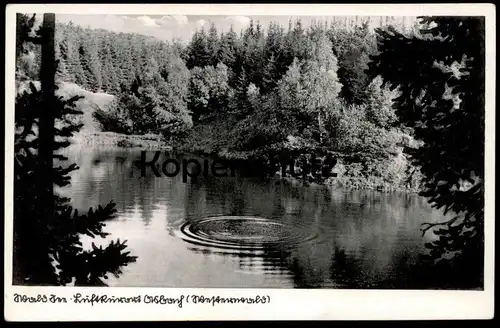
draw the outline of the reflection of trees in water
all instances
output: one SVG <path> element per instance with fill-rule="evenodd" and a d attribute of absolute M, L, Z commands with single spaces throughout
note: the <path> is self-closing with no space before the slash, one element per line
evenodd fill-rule
<path fill-rule="evenodd" d="M 85 209 L 113 199 L 122 213 L 138 206 L 144 225 L 150 225 L 155 216 L 166 217 L 165 224 L 174 226 L 181 220 L 195 220 L 217 215 L 246 215 L 270 218 L 291 224 L 303 224 L 305 233 L 318 233 L 328 240 L 293 250 L 276 245 L 265 249 L 263 254 L 252 257 L 246 253 L 238 254 L 227 252 L 227 256 L 236 256 L 242 269 L 257 271 L 270 275 L 291 275 L 296 287 L 313 288 L 339 285 L 345 288 L 358 288 L 362 286 L 403 286 L 407 282 L 408 268 L 418 257 L 418 244 L 424 244 L 419 230 L 422 219 L 441 218 L 435 211 L 428 210 L 424 199 L 406 195 L 384 194 L 377 192 L 335 190 L 322 187 L 305 187 L 299 184 L 280 182 L 266 182 L 237 178 L 211 178 L 183 183 L 181 175 L 173 178 L 155 177 L 149 169 L 146 177 L 140 177 L 140 169 L 133 163 L 140 155 L 139 151 L 124 150 L 83 149 L 69 153 L 70 158 L 80 166 L 80 170 L 74 172 L 72 186 L 69 190 L 77 208 Z M 216 252 L 205 248 L 204 252 Z M 161 216 L 154 213 L 161 210 Z M 235 229 L 239 221 L 234 221 Z"/>
<path fill-rule="evenodd" d="M 310 272 L 305 270 L 305 267 L 301 265 L 300 260 L 296 257 L 291 258 L 290 266 L 290 270 L 293 274 L 293 281 L 296 288 L 318 288 L 322 287 L 322 284 L 318 284 L 318 283 L 314 277 Z M 321 283 L 324 281 L 319 281 Z"/>
<path fill-rule="evenodd" d="M 139 187 L 139 194 L 135 198 L 135 203 L 138 204 L 139 208 L 141 212 L 141 219 L 145 226 L 149 226 L 153 217 L 154 210 L 155 206 L 155 199 L 154 195 L 151 195 L 151 190 L 155 190 L 152 187 L 155 183 L 154 179 L 147 178 L 143 180 L 140 180 Z"/>
<path fill-rule="evenodd" d="M 267 275 L 280 276 L 285 276 L 287 277 L 293 274 L 289 265 L 290 259 L 291 251 L 277 245 L 275 247 L 271 246 L 267 246 L 254 251 L 250 250 L 228 250 L 212 248 L 193 246 L 189 248 L 193 252 L 205 255 L 216 255 L 237 260 L 239 269 L 244 271 L 255 272 Z"/>
<path fill-rule="evenodd" d="M 243 193 L 241 189 L 241 185 L 238 183 L 234 183 L 235 189 L 232 195 L 232 199 L 230 203 L 231 204 L 230 211 L 230 215 L 244 215 L 246 206 L 245 198 Z"/>
<path fill-rule="evenodd" d="M 467 282 L 464 278 L 468 273 L 458 274 L 446 262 L 442 262 L 432 265 L 422 259 L 421 254 L 415 254 L 405 249 L 401 250 L 399 255 L 395 257 L 392 265 L 388 266 L 388 270 L 382 274 L 376 275 L 365 274 L 363 264 L 356 259 L 346 255 L 345 250 L 335 247 L 334 253 L 332 257 L 331 274 L 331 279 L 342 288 L 357 289 L 367 289 L 371 288 L 384 289 L 476 289 L 476 282 Z M 455 272 L 454 276 L 450 273 Z"/>
<path fill-rule="evenodd" d="M 70 192 L 75 208 L 84 209 L 99 203 L 113 200 L 117 204 L 117 208 L 120 212 L 124 212 L 137 204 L 141 213 L 141 218 L 145 224 L 149 225 L 153 215 L 155 204 L 156 177 L 150 173 L 144 177 L 140 177 L 140 171 L 135 162 L 138 157 L 138 151 L 127 149 L 85 148 L 73 148 L 69 150 L 69 154 L 81 168 L 73 174 L 73 186 L 64 192 Z"/>
<path fill-rule="evenodd" d="M 301 223 L 308 227 L 308 232 L 326 233 L 329 240 L 325 245 L 331 245 L 331 249 L 314 251 L 324 246 L 325 242 L 317 245 L 312 244 L 299 250 L 287 251 L 267 248 L 262 255 L 257 257 L 229 252 L 228 256 L 238 256 L 240 267 L 253 271 L 261 271 L 265 274 L 274 274 L 282 270 L 291 274 L 296 286 L 302 288 L 315 288 L 338 285 L 343 288 L 358 288 L 384 285 L 384 280 L 391 281 L 397 271 L 410 264 L 417 255 L 413 249 L 406 249 L 404 242 L 413 245 L 420 241 L 418 219 L 413 222 L 407 218 L 422 209 L 418 200 L 379 193 L 347 192 L 336 194 L 325 188 L 305 188 L 300 185 L 281 183 L 263 185 L 252 181 L 231 181 L 220 179 L 204 186 L 206 193 L 190 192 L 188 203 L 200 219 L 208 214 L 199 209 L 208 200 L 199 198 L 208 195 L 212 197 L 209 202 L 219 208 L 217 215 L 255 215 L 284 221 L 290 224 Z M 413 228 L 414 234 L 407 234 L 408 225 Z M 236 221 L 231 223 L 236 225 L 240 222 Z"/>
<path fill-rule="evenodd" d="M 368 276 L 369 279 L 359 271 L 354 259 L 346 257 L 339 261 L 333 262 L 332 267 L 332 278 L 343 283 L 348 288 L 406 289 L 475 289 L 475 284 L 464 284 L 464 278 L 460 275 L 452 275 L 452 268 L 445 263 L 430 265 L 426 262 L 422 261 L 420 256 L 415 257 L 410 252 L 402 252 L 401 256 L 397 257 L 390 269 L 386 274 L 376 279 Z"/>
<path fill-rule="evenodd" d="M 330 273 L 331 277 L 340 287 L 352 289 L 356 288 L 360 288 L 358 280 L 359 273 L 358 270 L 358 266 L 350 262 L 344 251 L 335 246 L 334 251 L 332 255 L 332 264 L 330 269 Z"/>
<path fill-rule="evenodd" d="M 207 195 L 206 191 L 201 183 L 194 183 L 189 183 L 189 187 L 185 189 L 185 204 L 186 212 L 191 216 L 198 218 L 202 218 L 205 214 L 204 210 L 206 207 Z"/>
<path fill-rule="evenodd" d="M 264 247 L 258 254 L 246 253 L 242 253 L 238 254 L 238 258 L 239 268 L 242 270 L 258 272 L 268 275 L 281 275 L 285 276 L 289 273 L 286 260 L 288 254 L 272 247 Z"/>

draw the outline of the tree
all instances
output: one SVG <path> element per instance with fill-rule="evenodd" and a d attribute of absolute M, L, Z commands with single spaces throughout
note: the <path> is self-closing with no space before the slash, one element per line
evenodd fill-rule
<path fill-rule="evenodd" d="M 339 61 L 339 69 L 338 73 L 340 81 L 343 85 L 341 96 L 349 103 L 361 104 L 366 101 L 366 96 L 365 91 L 371 80 L 367 71 L 370 59 L 370 55 L 374 55 L 376 51 L 376 45 L 374 37 L 369 31 L 366 21 L 361 27 L 355 27 L 354 31 L 341 30 L 334 28 L 329 30 L 328 34 L 333 45 L 334 53 Z"/>
<path fill-rule="evenodd" d="M 96 92 L 100 91 L 102 86 L 101 71 L 101 66 L 98 60 L 97 49 L 97 45 L 95 44 L 95 40 L 91 39 L 87 36 L 82 40 L 82 44 L 79 48 L 79 54 L 81 61 L 81 65 L 84 73 L 85 79 L 85 84 L 81 86 L 91 91 Z"/>
<path fill-rule="evenodd" d="M 66 46 L 65 49 L 67 52 L 65 64 L 65 67 L 71 76 L 71 82 L 73 82 L 84 87 L 86 86 L 86 80 L 85 73 L 82 67 L 81 51 L 80 47 L 81 47 L 80 35 L 81 29 L 77 27 L 70 23 L 67 29 L 64 30 L 62 44 Z M 64 40 L 68 40 L 65 43 Z"/>
<path fill-rule="evenodd" d="M 209 50 L 210 55 L 210 59 L 208 63 L 208 65 L 214 66 L 214 68 L 217 64 L 218 60 L 219 45 L 218 32 L 214 22 L 211 22 L 208 33 L 207 42 L 208 52 Z"/>
<path fill-rule="evenodd" d="M 140 75 L 140 79 L 144 86 L 150 86 L 156 90 L 160 89 L 163 85 L 164 81 L 160 73 L 160 67 L 158 63 L 154 57 L 150 57 L 149 61 Z"/>
<path fill-rule="evenodd" d="M 228 69 L 226 65 L 220 63 L 215 68 L 211 66 L 207 66 L 203 69 L 196 67 L 191 71 L 191 75 L 189 93 L 189 103 L 194 121 L 198 121 L 208 117 L 223 113 L 226 109 L 230 90 L 228 82 L 229 82 Z"/>
<path fill-rule="evenodd" d="M 322 144 L 325 131 L 324 122 L 326 118 L 336 111 L 339 107 L 337 103 L 339 93 L 342 85 L 339 83 L 337 75 L 337 60 L 333 54 L 331 44 L 325 34 L 321 33 L 308 40 L 308 46 L 310 49 L 307 60 L 301 62 L 297 59 L 294 60 L 288 71 L 280 82 L 278 88 L 278 92 L 280 96 L 282 107 L 290 111 L 295 114 L 301 123 L 300 132 L 311 139 L 316 141 Z"/>
<path fill-rule="evenodd" d="M 301 19 L 297 19 L 294 23 L 293 27 L 287 34 L 285 39 L 286 45 L 286 51 L 288 60 L 296 58 L 303 60 L 307 54 L 308 51 L 307 46 L 307 38 L 305 29 L 303 27 Z"/>
<path fill-rule="evenodd" d="M 218 62 L 225 64 L 231 71 L 234 68 L 236 53 L 238 47 L 237 42 L 237 36 L 233 29 L 232 25 L 229 31 L 221 37 L 220 46 L 218 52 Z"/>
<path fill-rule="evenodd" d="M 248 87 L 250 83 L 247 77 L 246 71 L 243 68 L 238 78 L 236 85 L 232 91 L 230 96 L 229 103 L 229 109 L 235 117 L 240 118 L 244 117 L 250 113 L 251 107 L 249 103 L 247 94 L 248 90 Z"/>
<path fill-rule="evenodd" d="M 191 42 L 189 45 L 188 54 L 186 62 L 186 66 L 190 69 L 197 66 L 199 67 L 203 67 L 210 64 L 210 60 L 212 55 L 209 48 L 207 36 L 203 28 L 199 31 L 195 31 L 192 38 Z"/>
<path fill-rule="evenodd" d="M 69 205 L 69 199 L 61 197 L 54 193 L 54 184 L 61 187 L 71 183 L 68 173 L 78 168 L 74 165 L 54 167 L 53 159 L 63 162 L 68 158 L 54 152 L 69 145 L 68 138 L 81 128 L 81 125 L 75 125 L 70 118 L 81 113 L 75 109 L 75 103 L 80 97 L 65 99 L 56 96 L 55 76 L 57 67 L 55 56 L 54 38 L 55 14 L 44 14 L 43 26 L 38 35 L 37 44 L 41 44 L 42 49 L 41 82 L 40 91 L 32 82 L 29 90 L 17 95 L 15 117 L 16 129 L 14 151 L 14 238 L 13 251 L 14 284 L 43 285 L 65 285 L 72 282 L 77 286 L 90 286 L 103 285 L 108 273 L 119 275 L 122 267 L 136 260 L 125 251 L 126 242 L 113 241 L 105 248 L 96 246 L 93 242 L 91 250 L 83 249 L 80 237 L 85 234 L 93 238 L 97 236 L 104 237 L 109 235 L 102 230 L 105 221 L 111 219 L 116 211 L 113 203 L 95 210 L 91 209 L 85 214 L 80 214 Z"/>
<path fill-rule="evenodd" d="M 112 94 L 117 94 L 120 90 L 120 80 L 118 80 L 116 73 L 116 69 L 113 65 L 113 60 L 111 46 L 111 41 L 108 37 L 104 36 L 101 44 L 100 51 L 100 56 L 102 63 L 102 84 L 105 91 Z"/>
<path fill-rule="evenodd" d="M 70 73 L 66 67 L 66 63 L 68 60 L 68 46 L 66 40 L 57 40 L 55 41 L 59 44 L 56 47 L 56 58 L 58 58 L 58 69 L 57 76 L 58 80 L 66 82 L 74 82 L 73 77 Z"/>
<path fill-rule="evenodd" d="M 189 71 L 177 52 L 173 51 L 167 56 L 167 62 L 161 70 L 161 74 L 164 82 L 158 91 L 162 98 L 162 104 L 156 109 L 157 115 L 157 120 L 158 132 L 167 137 L 177 136 L 183 133 L 192 126 L 192 120 L 188 108 L 189 84 L 190 75 Z"/>
<path fill-rule="evenodd" d="M 271 92 L 275 87 L 280 78 L 277 70 L 277 66 L 276 61 L 274 55 L 271 55 L 271 56 L 266 63 L 262 73 L 262 89 L 264 93 Z"/>
<path fill-rule="evenodd" d="M 406 36 L 391 28 L 387 30 L 377 29 L 378 47 L 381 53 L 375 57 L 371 69 L 374 75 L 382 75 L 384 80 L 399 88 L 401 95 L 394 101 L 401 122 L 414 129 L 415 137 L 426 144 L 410 154 L 425 176 L 425 189 L 422 193 L 434 207 L 455 213 L 451 220 L 440 224 L 427 224 L 423 231 L 440 227 L 435 233 L 440 239 L 429 244 L 431 259 L 458 269 L 454 274 L 468 281 L 482 282 L 484 254 L 484 115 L 485 108 L 484 81 L 485 64 L 484 43 L 484 18 L 434 17 L 420 17 L 422 25 L 419 34 Z M 444 255 L 452 256 L 449 260 L 443 259 Z"/>
<path fill-rule="evenodd" d="M 193 117 L 193 121 L 197 122 L 204 113 L 205 115 L 208 111 L 207 106 L 208 106 L 209 92 L 208 87 L 205 83 L 204 78 L 204 73 L 202 68 L 198 67 L 194 67 L 191 71 L 190 77 L 189 98 L 189 107 Z"/>
<path fill-rule="evenodd" d="M 366 92 L 367 104 L 366 115 L 368 120 L 380 127 L 387 128 L 394 124 L 397 119 L 393 105 L 393 100 L 396 96 L 395 90 L 391 91 L 388 85 L 383 86 L 383 81 L 381 76 L 377 76 L 368 86 Z"/>

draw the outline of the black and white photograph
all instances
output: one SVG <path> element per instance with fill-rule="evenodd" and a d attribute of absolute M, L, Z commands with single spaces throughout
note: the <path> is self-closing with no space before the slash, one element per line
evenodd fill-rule
<path fill-rule="evenodd" d="M 494 231 L 485 214 L 486 138 L 486 19 L 484 15 L 411 15 L 371 15 L 369 11 L 343 15 L 280 14 L 172 14 L 160 11 L 154 14 L 112 12 L 88 13 L 76 11 L 72 13 L 15 11 L 15 43 L 5 49 L 12 54 L 15 79 L 6 90 L 13 104 L 6 104 L 14 125 L 6 161 L 12 163 L 11 181 L 12 187 L 10 229 L 11 272 L 5 271 L 14 287 L 97 287 L 102 294 L 117 287 L 300 290 L 443 290 L 483 292 L 491 273 L 485 269 L 485 235 Z"/>

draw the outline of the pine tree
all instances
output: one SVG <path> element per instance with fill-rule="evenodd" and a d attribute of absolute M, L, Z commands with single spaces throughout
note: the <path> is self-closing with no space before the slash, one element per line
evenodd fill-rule
<path fill-rule="evenodd" d="M 102 68 L 103 74 L 102 73 L 103 82 L 103 86 L 106 86 L 106 92 L 113 94 L 117 94 L 121 91 L 120 86 L 121 81 L 117 74 L 117 70 L 113 64 L 113 56 L 111 46 L 111 41 L 109 37 L 105 37 L 103 43 L 102 57 L 103 69 Z"/>
<path fill-rule="evenodd" d="M 68 59 L 68 48 L 67 41 L 64 37 L 65 33 L 65 25 L 60 25 L 56 27 L 55 36 L 55 51 L 56 57 L 58 61 L 58 68 L 56 77 L 58 81 L 70 82 L 74 82 L 71 75 L 66 67 L 66 63 Z"/>
<path fill-rule="evenodd" d="M 84 250 L 80 241 L 80 236 L 85 234 L 93 238 L 97 236 L 104 237 L 108 234 L 103 232 L 104 222 L 112 217 L 116 211 L 112 203 L 82 215 L 72 209 L 67 198 L 62 198 L 54 194 L 54 184 L 61 187 L 71 183 L 68 173 L 78 168 L 75 164 L 65 167 L 53 167 L 53 160 L 64 161 L 68 159 L 53 152 L 69 145 L 68 138 L 82 127 L 71 123 L 66 117 L 81 114 L 74 106 L 79 97 L 68 99 L 55 97 L 56 86 L 55 81 L 56 68 L 54 40 L 55 14 L 44 14 L 43 27 L 38 43 L 42 46 L 41 87 L 39 91 L 32 83 L 30 90 L 16 96 L 16 122 L 14 176 L 14 252 L 13 256 L 14 284 L 43 285 L 65 285 L 72 282 L 77 286 L 100 286 L 109 273 L 119 275 L 122 267 L 136 260 L 123 251 L 126 247 L 125 242 L 111 242 L 106 248 L 98 247 L 92 242 L 92 250 Z M 35 124 L 38 128 L 38 134 L 34 133 Z M 54 122 L 63 122 L 57 128 Z"/>
<path fill-rule="evenodd" d="M 122 60 L 122 56 L 124 45 L 123 47 L 123 42 L 120 35 L 112 35 L 110 42 L 110 47 L 111 63 L 113 68 L 114 78 L 117 80 L 113 83 L 115 92 L 119 92 L 120 90 L 119 86 L 122 81 L 127 81 L 123 77 L 127 74 L 124 73 L 120 64 Z M 141 53 L 141 57 L 138 64 L 141 65 L 138 70 L 142 71 L 142 67 L 143 67 L 146 61 L 146 55 L 145 51 Z"/>
<path fill-rule="evenodd" d="M 190 69 L 194 67 L 203 67 L 209 65 L 212 54 L 211 54 L 208 46 L 208 42 L 207 35 L 202 27 L 201 30 L 194 33 L 189 47 L 188 53 L 188 57 L 186 62 L 186 66 Z"/>
<path fill-rule="evenodd" d="M 81 65 L 84 73 L 85 79 L 85 83 L 81 86 L 91 91 L 96 92 L 100 90 L 102 86 L 101 72 L 101 68 L 97 58 L 97 49 L 95 45 L 89 40 L 85 38 L 82 42 L 82 44 L 79 48 L 79 53 L 81 60 Z"/>
<path fill-rule="evenodd" d="M 88 57 L 84 48 L 81 44 L 78 48 L 78 52 L 80 60 L 80 64 L 82 68 L 84 77 L 83 81 L 79 81 L 78 83 L 82 88 L 86 89 L 90 89 L 90 84 L 92 80 L 93 79 L 91 66 Z"/>
<path fill-rule="evenodd" d="M 284 30 L 279 24 L 275 22 L 271 22 L 268 29 L 268 33 L 264 49 L 265 56 L 269 61 L 272 56 L 274 59 L 277 77 L 281 77 L 287 70 L 293 59 L 293 58 L 288 59 L 285 47 L 285 39 Z"/>
<path fill-rule="evenodd" d="M 279 81 L 279 75 L 277 69 L 277 67 L 274 55 L 271 55 L 264 68 L 262 74 L 262 90 L 263 94 L 270 92 L 273 92 L 273 90 L 276 86 L 278 81 Z"/>
<path fill-rule="evenodd" d="M 101 91 L 102 87 L 102 67 L 101 63 L 99 59 L 98 50 L 99 45 L 96 39 L 91 35 L 89 35 L 89 41 L 87 41 L 88 52 L 87 53 L 89 57 L 88 60 L 90 65 L 91 71 L 93 78 L 90 82 L 90 87 L 92 91 L 97 92 Z"/>
<path fill-rule="evenodd" d="M 127 44 L 121 53 L 121 57 L 119 61 L 119 70 L 122 72 L 121 81 L 122 82 L 126 83 L 126 85 L 129 85 L 133 79 L 134 78 L 135 64 L 133 61 L 130 41 L 127 39 Z"/>
<path fill-rule="evenodd" d="M 81 45 L 80 40 L 81 30 L 70 23 L 62 40 L 68 40 L 64 43 L 67 45 L 67 59 L 65 62 L 67 70 L 72 77 L 72 82 L 73 82 L 79 85 L 84 86 L 86 83 L 85 73 L 81 65 L 80 51 L 79 50 Z"/>
<path fill-rule="evenodd" d="M 277 58 L 281 52 L 283 47 L 284 31 L 282 27 L 276 22 L 272 22 L 269 24 L 268 31 L 265 46 L 265 55 L 267 59 L 273 56 Z"/>
<path fill-rule="evenodd" d="M 250 83 L 247 78 L 247 76 L 244 67 L 238 77 L 236 86 L 235 86 L 233 94 L 230 101 L 230 108 L 232 112 L 236 117 L 240 118 L 244 117 L 249 114 L 250 110 L 250 104 L 248 100 L 247 91 L 248 93 L 248 87 Z"/>
<path fill-rule="evenodd" d="M 220 44 L 219 45 L 218 32 L 214 22 L 211 22 L 208 34 L 207 43 L 208 50 L 210 54 L 210 59 L 208 65 L 210 65 L 214 67 L 217 65 L 218 61 L 218 55 Z"/>
<path fill-rule="evenodd" d="M 66 67 L 65 61 L 61 60 L 60 59 L 58 66 L 56 77 L 57 80 L 60 81 L 69 82 L 73 82 L 69 73 Z"/>
<path fill-rule="evenodd" d="M 415 137 L 425 143 L 425 147 L 410 151 L 413 160 L 425 176 L 425 189 L 422 193 L 435 208 L 457 213 L 452 219 L 443 224 L 428 224 L 424 230 L 442 227 L 435 232 L 439 239 L 427 245 L 430 249 L 430 261 L 443 265 L 450 265 L 455 269 L 447 279 L 462 278 L 470 284 L 482 284 L 484 260 L 484 177 L 485 67 L 485 34 L 484 17 L 421 17 L 422 23 L 428 27 L 420 30 L 420 35 L 405 36 L 393 28 L 376 30 L 380 54 L 374 57 L 370 68 L 373 75 L 382 75 L 385 81 L 399 87 L 400 95 L 394 100 L 398 116 L 402 123 L 414 129 Z"/>
<path fill-rule="evenodd" d="M 233 78 L 233 73 L 236 62 L 237 52 L 238 46 L 237 42 L 238 42 L 236 33 L 234 31 L 232 25 L 229 31 L 221 37 L 220 45 L 218 53 L 218 62 L 222 63 L 228 67 L 230 80 L 234 79 Z"/>
<path fill-rule="evenodd" d="M 372 80 L 368 73 L 368 64 L 370 61 L 370 56 L 375 54 L 377 49 L 374 36 L 370 34 L 366 21 L 362 26 L 356 28 L 352 31 L 338 30 L 340 31 L 329 31 L 328 34 L 333 45 L 334 52 L 339 61 L 339 78 L 343 86 L 341 95 L 348 103 L 361 104 L 367 101 L 365 91 Z"/>

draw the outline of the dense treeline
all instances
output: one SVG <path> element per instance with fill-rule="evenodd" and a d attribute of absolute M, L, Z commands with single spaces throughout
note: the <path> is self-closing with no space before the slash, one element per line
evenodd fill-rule
<path fill-rule="evenodd" d="M 277 23 L 271 23 L 265 28 L 252 20 L 248 27 L 238 33 L 232 29 L 224 32 L 218 31 L 213 23 L 208 29 L 197 30 L 188 45 L 170 43 L 139 35 L 87 29 L 72 24 L 58 25 L 56 36 L 58 57 L 60 61 L 59 78 L 64 81 L 76 83 L 91 91 L 111 93 L 117 96 L 115 101 L 107 110 L 97 109 L 93 114 L 104 130 L 128 134 L 161 134 L 169 139 L 182 140 L 179 144 L 187 150 L 221 154 L 238 158 L 260 158 L 279 153 L 297 156 L 324 156 L 329 154 L 342 159 L 341 174 L 348 180 L 336 179 L 338 183 L 361 187 L 418 188 L 418 173 L 406 161 L 401 151 L 404 142 L 411 139 L 401 130 L 391 105 L 396 93 L 383 86 L 381 78 L 371 79 L 368 70 L 369 57 L 377 53 L 375 34 L 366 23 L 349 30 L 338 25 L 319 21 L 306 28 L 297 20 L 284 27 Z"/>
<path fill-rule="evenodd" d="M 68 24 L 58 24 L 56 31 L 56 52 L 60 61 L 59 76 L 62 80 L 75 83 L 90 91 L 118 94 L 125 88 L 129 89 L 135 79 L 150 63 L 152 58 L 162 67 L 166 64 L 173 49 L 166 44 L 153 38 L 135 34 L 112 33 L 106 30 L 98 30 L 84 29 L 78 25 Z"/>

